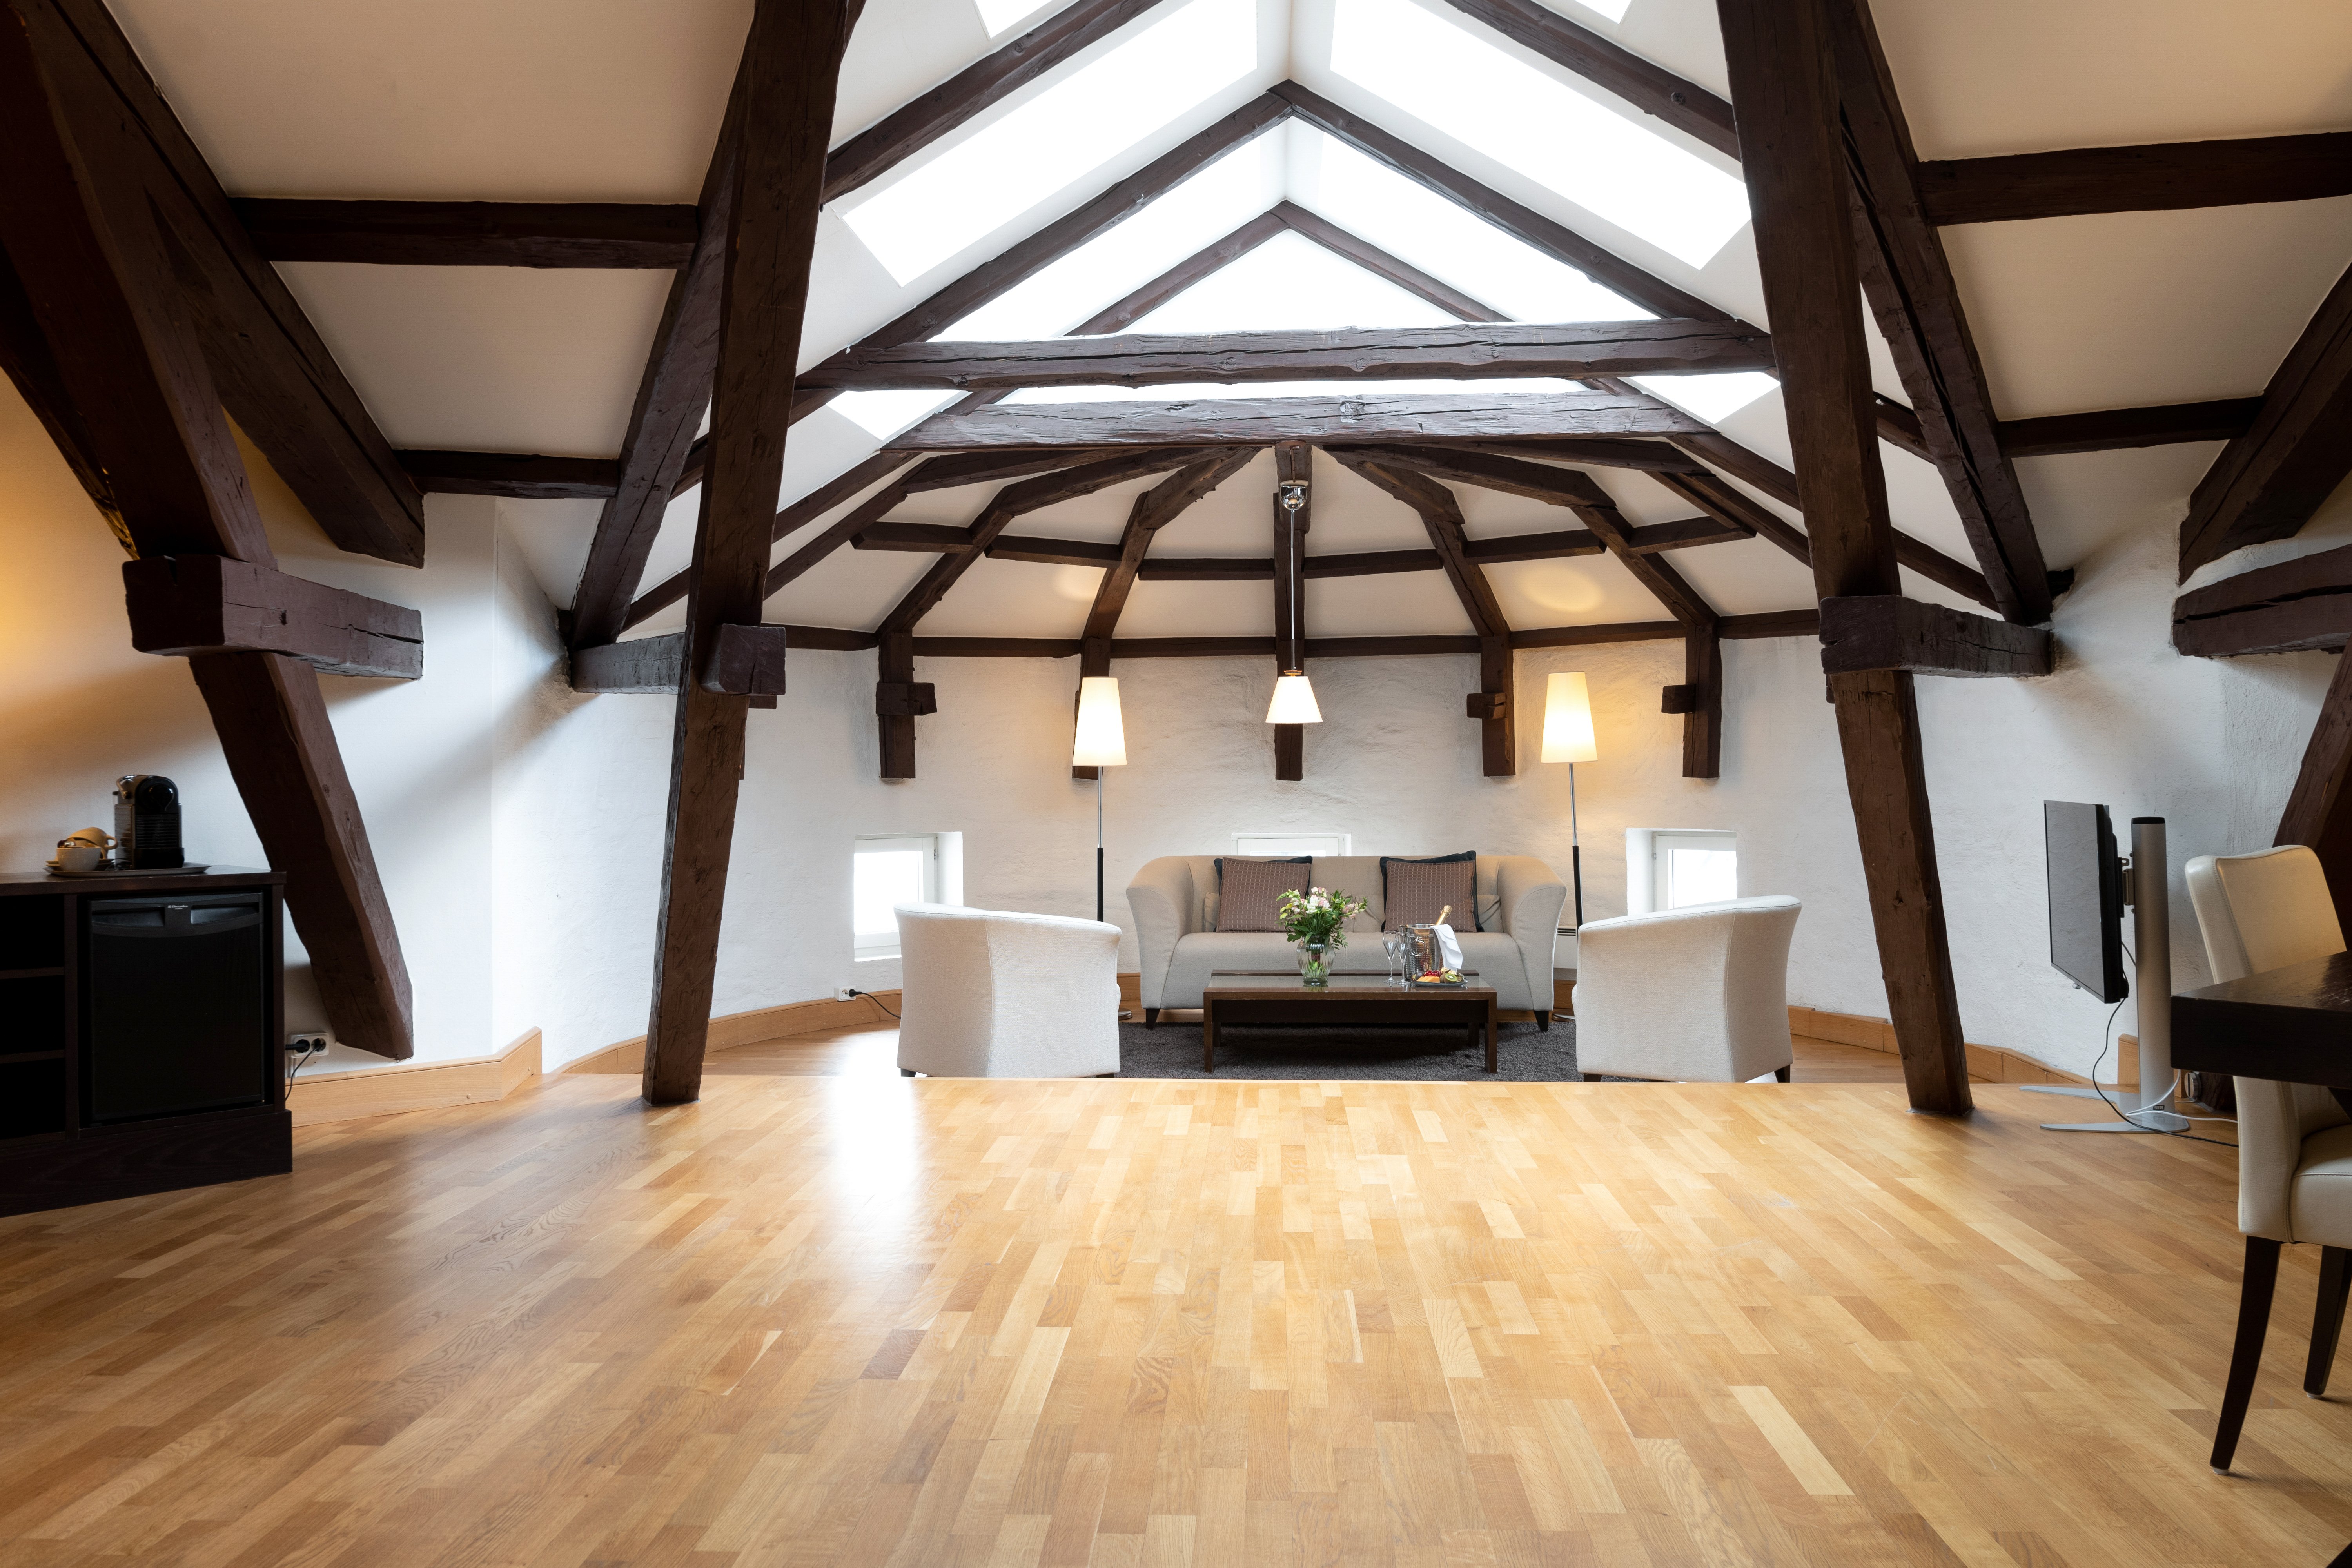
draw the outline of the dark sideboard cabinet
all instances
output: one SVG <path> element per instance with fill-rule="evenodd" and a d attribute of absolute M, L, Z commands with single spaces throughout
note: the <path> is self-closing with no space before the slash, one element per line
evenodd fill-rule
<path fill-rule="evenodd" d="M 63 879 L 35 873 L 0 873 L 0 1215 L 290 1172 L 291 1139 L 283 1086 L 282 875 L 222 868 L 211 871 Z"/>

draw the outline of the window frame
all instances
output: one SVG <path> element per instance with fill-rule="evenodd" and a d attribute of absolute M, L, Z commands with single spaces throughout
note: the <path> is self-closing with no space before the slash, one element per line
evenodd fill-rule
<path fill-rule="evenodd" d="M 924 855 L 922 902 L 941 902 L 942 858 L 941 834 L 925 833 L 854 836 L 852 843 L 851 933 L 853 957 L 856 962 L 896 961 L 901 957 L 901 941 L 895 921 L 886 939 L 880 932 L 863 936 L 857 931 L 856 910 L 857 858 L 862 855 L 919 850 Z"/>

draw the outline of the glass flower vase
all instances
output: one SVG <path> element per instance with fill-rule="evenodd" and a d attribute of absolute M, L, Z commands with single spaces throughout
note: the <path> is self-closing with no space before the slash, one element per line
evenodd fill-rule
<path fill-rule="evenodd" d="M 1310 986 L 1322 986 L 1328 984 L 1330 969 L 1330 945 L 1323 942 L 1304 942 L 1297 944 L 1299 969 L 1303 983 Z"/>

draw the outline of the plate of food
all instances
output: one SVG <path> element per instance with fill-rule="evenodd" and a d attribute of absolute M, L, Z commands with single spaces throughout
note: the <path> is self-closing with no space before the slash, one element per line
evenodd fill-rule
<path fill-rule="evenodd" d="M 1460 988 L 1466 984 L 1464 975 L 1458 969 L 1448 969 L 1429 971 L 1415 976 L 1413 982 L 1416 986 L 1432 988 L 1445 987 Z"/>

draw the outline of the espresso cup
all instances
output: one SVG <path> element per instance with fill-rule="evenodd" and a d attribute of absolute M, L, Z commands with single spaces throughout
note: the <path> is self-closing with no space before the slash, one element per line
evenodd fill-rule
<path fill-rule="evenodd" d="M 65 842 L 58 847 L 56 862 L 59 869 L 76 872 L 86 872 L 97 870 L 103 862 L 105 850 L 93 845 Z"/>

